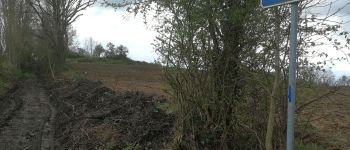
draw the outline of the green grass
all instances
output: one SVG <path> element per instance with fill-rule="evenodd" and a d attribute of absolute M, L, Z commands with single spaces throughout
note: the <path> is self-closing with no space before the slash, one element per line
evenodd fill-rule
<path fill-rule="evenodd" d="M 65 57 L 68 58 L 82 58 L 87 57 L 83 54 L 81 54 L 70 50 L 66 52 Z"/>
<path fill-rule="evenodd" d="M 13 87 L 16 80 L 22 76 L 21 72 L 19 70 L 12 66 L 5 63 L 1 63 L 0 66 L 0 95 L 4 94 L 5 93 Z"/>
<path fill-rule="evenodd" d="M 124 148 L 122 149 L 125 150 L 136 150 L 141 149 L 139 145 L 137 144 L 129 144 Z"/>
<path fill-rule="evenodd" d="M 134 63 L 134 61 L 128 58 L 120 58 L 116 59 L 118 58 L 113 59 L 109 58 L 100 58 L 86 57 L 82 57 L 80 58 L 71 58 L 70 61 L 81 62 L 97 63 L 104 64 L 129 64 Z"/>
<path fill-rule="evenodd" d="M 316 144 L 311 143 L 309 144 L 303 144 L 297 143 L 295 146 L 295 150 L 323 150 L 323 147 L 320 146 Z"/>
<path fill-rule="evenodd" d="M 31 72 L 26 72 L 22 73 L 22 76 L 26 79 L 36 79 L 37 77 L 35 73 Z"/>
<path fill-rule="evenodd" d="M 161 110 L 162 110 L 168 114 L 170 114 L 176 112 L 176 109 L 174 105 L 167 102 L 157 102 L 156 105 L 157 108 Z"/>
<path fill-rule="evenodd" d="M 66 79 L 81 79 L 85 78 L 85 74 L 82 72 L 75 70 L 71 68 L 67 68 L 67 70 L 62 73 L 62 77 Z"/>
<path fill-rule="evenodd" d="M 158 64 L 143 62 L 139 61 L 135 61 L 129 58 L 125 57 L 106 58 L 101 58 L 85 57 L 82 57 L 78 58 L 71 58 L 67 60 L 71 62 L 85 63 L 83 62 L 88 63 L 105 64 L 133 64 L 150 65 L 157 65 L 158 67 Z"/>
<path fill-rule="evenodd" d="M 7 89 L 11 87 L 11 85 L 9 81 L 1 77 L 0 78 L 0 89 L 1 91 Z"/>

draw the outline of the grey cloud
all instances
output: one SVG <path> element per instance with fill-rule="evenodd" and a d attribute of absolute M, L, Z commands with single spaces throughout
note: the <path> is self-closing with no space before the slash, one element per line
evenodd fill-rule
<path fill-rule="evenodd" d="M 311 13 L 318 15 L 324 16 L 328 14 L 332 14 L 338 11 L 337 16 L 343 16 L 345 17 L 350 15 L 350 0 L 330 0 L 328 1 L 323 1 L 322 4 L 320 4 L 315 7 L 311 8 Z M 341 9 L 340 11 L 338 10 Z"/>

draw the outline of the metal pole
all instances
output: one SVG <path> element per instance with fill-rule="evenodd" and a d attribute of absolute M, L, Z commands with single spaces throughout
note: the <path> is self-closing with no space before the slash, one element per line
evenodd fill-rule
<path fill-rule="evenodd" d="M 287 128 L 287 150 L 293 150 L 294 148 L 294 123 L 295 103 L 295 98 L 296 92 L 295 94 L 296 88 L 296 57 L 297 37 L 297 31 L 298 11 L 298 2 L 296 2 L 291 4 L 291 21 L 290 42 L 290 46 L 289 67 L 289 75 L 288 96 L 288 107 Z"/>

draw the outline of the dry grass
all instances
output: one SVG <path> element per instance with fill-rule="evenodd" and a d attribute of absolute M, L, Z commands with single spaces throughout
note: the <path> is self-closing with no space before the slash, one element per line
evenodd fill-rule
<path fill-rule="evenodd" d="M 152 95 L 154 94 L 162 96 L 167 96 L 166 89 L 166 84 L 162 77 L 162 72 L 161 67 L 156 65 L 140 64 L 103 64 L 84 62 L 74 63 L 70 63 L 73 69 L 78 71 L 83 72 L 88 79 L 97 81 L 101 81 L 104 85 L 117 91 L 142 91 L 148 94 Z"/>
<path fill-rule="evenodd" d="M 109 149 L 109 147 L 111 147 L 115 146 L 115 142 L 118 138 L 119 133 L 118 132 L 117 130 L 113 128 L 114 127 L 109 125 L 103 124 L 102 125 L 96 126 L 86 130 L 89 135 L 89 137 L 91 137 L 98 141 L 102 145 L 104 145 L 104 149 Z"/>
<path fill-rule="evenodd" d="M 326 149 L 333 149 L 350 150 L 350 88 L 342 88 L 334 94 L 328 96 L 321 99 L 317 102 L 311 105 L 301 113 L 298 117 L 301 120 L 310 120 L 309 124 L 312 128 L 306 128 L 307 131 L 303 133 L 309 133 L 311 129 L 312 136 L 308 138 L 315 142 L 319 143 Z M 318 95 L 324 93 L 319 91 Z"/>

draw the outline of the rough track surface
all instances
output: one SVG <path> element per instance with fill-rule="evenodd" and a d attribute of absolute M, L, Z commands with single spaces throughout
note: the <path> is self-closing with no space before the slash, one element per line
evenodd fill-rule
<path fill-rule="evenodd" d="M 15 92 L 19 94 L 12 96 L 10 101 L 14 101 L 13 99 L 17 98 L 21 100 L 22 106 L 12 114 L 12 116 L 7 121 L 4 126 L 0 127 L 0 148 L 6 150 L 15 150 L 19 149 L 24 150 L 50 150 L 54 148 L 54 138 L 53 140 L 54 131 L 52 127 L 54 120 L 56 111 L 50 104 L 44 90 L 38 86 L 38 83 L 32 80 L 28 80 L 23 83 L 22 88 L 18 89 L 21 92 Z"/>
<path fill-rule="evenodd" d="M 56 120 L 54 124 L 55 131 L 55 143 L 59 143 L 55 147 L 56 149 L 77 150 L 124 149 L 167 149 L 172 139 L 172 130 L 174 122 L 174 115 L 166 112 L 155 105 L 165 104 L 166 100 L 156 96 L 148 96 L 141 92 L 131 92 L 119 93 L 107 88 L 100 82 L 95 82 L 83 79 L 73 80 L 46 82 L 46 90 L 50 99 L 51 104 L 56 107 L 57 113 Z"/>

